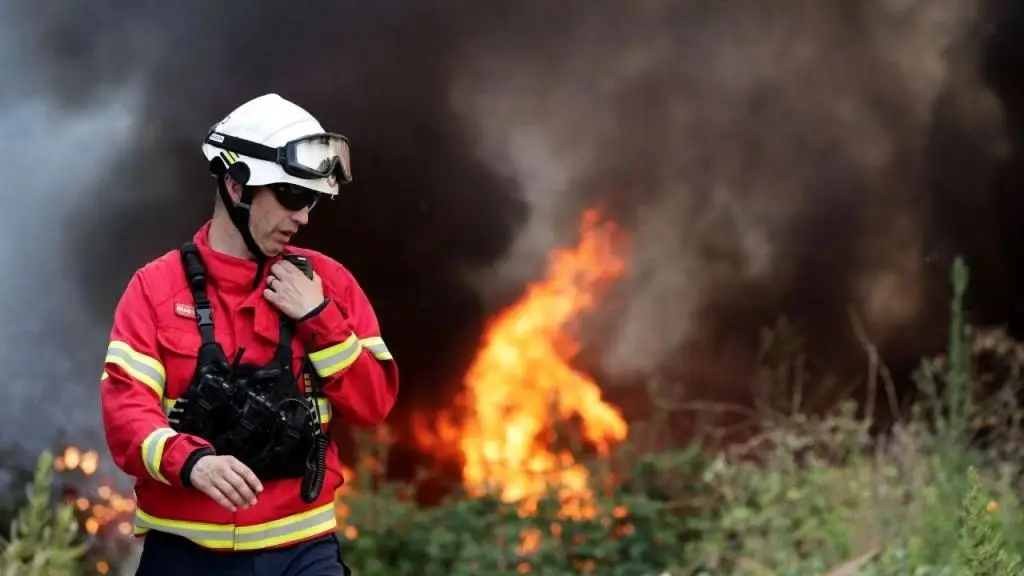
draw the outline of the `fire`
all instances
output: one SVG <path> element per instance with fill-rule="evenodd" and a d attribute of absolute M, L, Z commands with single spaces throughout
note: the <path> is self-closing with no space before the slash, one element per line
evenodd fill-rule
<path fill-rule="evenodd" d="M 96 490 L 96 498 L 77 495 L 70 497 L 76 509 L 85 516 L 82 525 L 87 534 L 95 535 L 113 525 L 120 534 L 127 535 L 132 532 L 132 526 L 128 519 L 135 506 L 133 498 L 119 494 L 110 485 L 102 484 Z M 66 448 L 54 461 L 54 469 L 59 472 L 78 472 L 87 477 L 93 476 L 97 470 L 99 459 L 98 453 L 94 450 L 83 451 L 76 447 L 71 446 Z"/>
<path fill-rule="evenodd" d="M 96 472 L 100 455 L 96 451 L 92 450 L 84 452 L 75 447 L 67 447 L 62 454 L 57 457 L 54 463 L 55 470 L 59 472 L 67 470 L 70 471 L 79 470 L 83 475 L 90 476 Z"/>
<path fill-rule="evenodd" d="M 353 481 L 356 476 L 355 470 L 343 464 L 341 466 L 342 472 L 345 482 L 335 492 L 335 514 L 338 520 L 341 532 L 344 537 L 349 540 L 354 540 L 358 535 L 358 531 L 356 527 L 348 522 L 348 517 L 350 513 L 349 507 L 346 501 L 348 497 L 354 494 L 353 487 Z"/>
<path fill-rule="evenodd" d="M 568 447 L 557 447 L 556 427 L 560 423 L 579 420 L 582 438 L 602 454 L 627 437 L 627 425 L 617 408 L 603 402 L 600 387 L 590 378 L 570 365 L 581 344 L 567 333 L 567 324 L 597 304 L 599 287 L 621 275 L 626 263 L 615 254 L 616 229 L 612 224 L 602 223 L 596 209 L 583 214 L 580 241 L 575 247 L 554 251 L 549 258 L 547 277 L 528 286 L 524 297 L 490 321 L 481 347 L 465 378 L 465 395 L 459 402 L 465 412 L 459 425 L 450 417 L 442 418 L 428 431 L 420 420 L 416 436 L 425 447 L 456 443 L 464 463 L 463 480 L 469 492 L 477 495 L 494 488 L 506 502 L 519 502 L 527 513 L 551 487 L 557 489 L 564 515 L 577 516 L 590 514 L 589 474 Z"/>
<path fill-rule="evenodd" d="M 85 495 L 80 491 L 82 483 L 76 482 L 65 488 L 65 499 L 76 509 L 82 529 L 94 544 L 106 541 L 105 536 L 116 533 L 122 536 L 130 535 L 132 531 L 131 515 L 135 508 L 134 497 L 119 494 L 110 484 L 100 483 L 95 489 L 95 494 Z M 79 474 L 86 478 L 94 478 L 99 466 L 99 454 L 94 450 L 83 450 L 74 446 L 68 446 L 55 459 L 53 465 L 54 470 L 60 473 Z M 94 564 L 95 571 L 100 574 L 107 574 L 111 568 L 110 561 L 101 557 Z"/>

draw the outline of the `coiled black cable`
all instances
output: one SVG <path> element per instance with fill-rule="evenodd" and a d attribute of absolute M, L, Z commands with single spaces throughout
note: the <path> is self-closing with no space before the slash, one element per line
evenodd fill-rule
<path fill-rule="evenodd" d="M 311 451 L 310 456 L 307 460 L 306 471 L 302 480 L 301 491 L 301 495 L 304 502 L 309 503 L 316 501 L 322 491 L 325 480 L 326 468 L 326 461 L 328 442 L 326 436 L 321 433 L 315 439 L 314 449 Z"/>

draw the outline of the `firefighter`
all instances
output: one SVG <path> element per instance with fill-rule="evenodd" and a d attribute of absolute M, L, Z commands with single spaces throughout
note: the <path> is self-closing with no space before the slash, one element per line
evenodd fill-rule
<path fill-rule="evenodd" d="M 116 308 L 101 380 L 102 411 L 106 440 L 117 467 L 135 479 L 136 509 L 134 533 L 144 541 L 137 574 L 320 576 L 348 574 L 335 533 L 334 491 L 344 482 L 335 444 L 328 439 L 332 418 L 367 428 L 383 421 L 394 404 L 398 389 L 398 370 L 381 336 L 372 305 L 352 274 L 338 262 L 316 251 L 289 246 L 319 200 L 337 195 L 339 187 L 351 181 L 348 139 L 326 131 L 308 111 L 272 93 L 244 103 L 210 129 L 201 147 L 219 189 L 212 217 L 184 244 L 135 271 Z"/>

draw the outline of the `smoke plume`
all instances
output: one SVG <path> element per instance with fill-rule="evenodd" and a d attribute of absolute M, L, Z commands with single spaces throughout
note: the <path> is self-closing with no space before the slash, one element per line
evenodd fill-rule
<path fill-rule="evenodd" d="M 604 324 L 615 329 L 587 336 L 601 354 L 598 368 L 616 379 L 674 369 L 688 346 L 704 350 L 691 369 L 713 385 L 738 386 L 731 364 L 756 352 L 757 328 L 784 312 L 800 321 L 818 350 L 841 364 L 851 359 L 847 310 L 853 307 L 878 345 L 909 355 L 941 342 L 945 266 L 955 252 L 971 257 L 988 320 L 1008 318 L 1018 284 L 1007 284 L 1011 237 L 1002 233 L 1015 205 L 996 204 L 989 187 L 1006 140 L 1003 114 L 979 71 L 988 31 L 1012 15 L 965 0 L 828 2 L 711 3 L 694 0 L 493 3 L 429 0 L 342 1 L 288 9 L 284 3 L 126 1 L 46 7 L 24 0 L 10 0 L 2 9 L 0 132 L 15 152 L 0 159 L 6 190 L 4 265 L 5 422 L 2 436 L 41 428 L 27 409 L 48 401 L 53 419 L 72 409 L 84 412 L 76 428 L 99 429 L 96 382 L 113 306 L 135 268 L 183 242 L 210 213 L 214 191 L 198 146 L 206 129 L 241 102 L 274 91 L 308 108 L 325 126 L 351 136 L 355 181 L 340 199 L 320 206 L 298 242 L 322 250 L 349 266 L 370 296 L 403 373 L 400 411 L 445 406 L 471 357 L 484 320 L 543 270 L 545 252 L 572 240 L 580 210 L 598 203 L 629 233 L 630 271 Z M 1006 64 L 983 78 L 1019 76 L 1019 68 Z M 67 361 L 46 360 L 57 349 Z"/>
<path fill-rule="evenodd" d="M 935 130 L 950 125 L 981 140 L 978 152 L 989 162 L 956 167 L 965 181 L 984 182 L 1003 137 L 1000 110 L 976 72 L 979 18 L 972 3 L 956 0 L 916 3 L 881 1 L 855 3 L 790 2 L 767 5 L 704 5 L 694 2 L 649 2 L 626 11 L 614 2 L 589 3 L 587 9 L 520 11 L 505 16 L 502 30 L 480 27 L 456 69 L 452 102 L 477 136 L 477 154 L 519 182 L 532 214 L 501 268 L 501 278 L 516 285 L 536 274 L 545 252 L 555 243 L 571 241 L 572 226 L 581 210 L 602 199 L 613 205 L 612 216 L 631 230 L 631 276 L 619 294 L 619 319 L 613 336 L 603 338 L 601 366 L 610 377 L 654 375 L 675 363 L 688 344 L 738 341 L 753 356 L 758 327 L 780 313 L 794 314 L 817 339 L 830 347 L 850 334 L 847 308 L 859 316 L 876 344 L 885 345 L 922 329 L 942 330 L 929 297 L 928 258 L 936 258 L 928 237 L 934 228 L 928 179 L 955 169 L 934 163 Z M 898 343 L 917 352 L 930 344 L 926 337 Z M 726 363 L 731 359 L 712 356 L 697 362 Z"/>

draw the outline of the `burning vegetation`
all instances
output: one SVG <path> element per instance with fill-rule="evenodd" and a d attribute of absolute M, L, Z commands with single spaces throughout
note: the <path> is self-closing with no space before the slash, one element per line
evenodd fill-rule
<path fill-rule="evenodd" d="M 127 536 L 131 534 L 132 526 L 128 518 L 135 508 L 133 499 L 116 492 L 111 483 L 103 482 L 95 489 L 95 498 L 75 494 L 70 489 L 66 496 L 72 498 L 76 509 L 86 515 L 82 525 L 88 535 L 98 535 L 110 529 Z M 95 475 L 99 461 L 99 454 L 94 450 L 81 451 L 78 447 L 68 447 L 54 460 L 54 469 L 58 472 L 79 472 L 88 479 Z"/>
<path fill-rule="evenodd" d="M 473 496 L 496 490 L 505 501 L 521 503 L 525 512 L 535 508 L 537 500 L 553 487 L 561 494 L 567 514 L 579 515 L 589 512 L 589 479 L 586 469 L 575 461 L 574 451 L 557 432 L 569 422 L 578 425 L 580 438 L 591 448 L 602 454 L 627 437 L 627 424 L 618 410 L 603 400 L 601 391 L 595 381 L 570 365 L 581 345 L 567 330 L 580 314 L 595 307 L 602 285 L 620 276 L 626 264 L 615 250 L 618 238 L 614 224 L 603 222 L 595 209 L 583 215 L 579 245 L 551 253 L 547 277 L 526 287 L 524 296 L 489 322 L 479 351 L 464 380 L 464 393 L 456 400 L 454 410 L 429 419 L 417 416 L 415 438 L 424 451 L 436 452 L 458 447 L 456 456 L 463 464 L 462 481 Z"/>
<path fill-rule="evenodd" d="M 84 450 L 70 445 L 52 461 L 54 471 L 63 475 L 67 480 L 62 489 L 62 499 L 73 506 L 85 537 L 86 544 L 90 551 L 94 570 L 98 575 L 111 572 L 112 561 L 126 552 L 123 538 L 133 533 L 132 514 L 135 509 L 134 497 L 117 492 L 113 479 L 106 478 L 97 482 L 96 476 L 99 466 L 99 453 L 94 450 Z"/>

